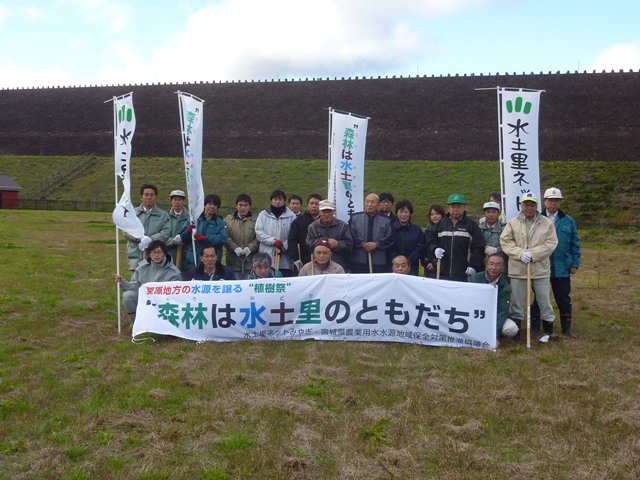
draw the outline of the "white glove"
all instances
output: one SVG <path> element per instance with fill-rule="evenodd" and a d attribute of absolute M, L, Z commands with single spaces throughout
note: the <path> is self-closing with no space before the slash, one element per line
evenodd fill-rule
<path fill-rule="evenodd" d="M 153 240 L 149 237 L 145 235 L 140 239 L 140 243 L 138 244 L 138 248 L 142 251 L 146 250 L 146 249 L 152 241 Z"/>
<path fill-rule="evenodd" d="M 532 253 L 529 251 L 525 251 L 521 254 L 521 258 L 520 259 L 523 263 L 528 264 L 532 259 Z"/>
<path fill-rule="evenodd" d="M 303 262 L 300 260 L 296 260 L 295 262 L 294 260 L 294 265 L 295 265 L 298 271 L 300 271 L 301 270 L 303 266 Z"/>
<path fill-rule="evenodd" d="M 436 248 L 435 250 L 435 254 L 436 258 L 440 259 L 443 258 L 444 254 L 445 254 L 445 250 L 441 248 Z"/>
<path fill-rule="evenodd" d="M 487 246 L 486 245 L 484 252 L 486 256 L 490 256 L 495 254 L 499 252 L 498 251 L 497 247 Z"/>
<path fill-rule="evenodd" d="M 180 233 L 173 238 L 173 244 L 176 245 L 181 245 L 183 244 Z"/>
<path fill-rule="evenodd" d="M 466 271 L 465 272 L 467 276 L 475 275 L 476 271 L 475 269 L 471 267 L 467 267 Z"/>
<path fill-rule="evenodd" d="M 234 252 L 238 257 L 241 256 L 243 251 L 241 247 L 236 247 L 234 250 Z"/>
<path fill-rule="evenodd" d="M 245 247 L 242 251 L 242 254 L 246 256 L 249 256 L 251 253 L 251 249 L 249 247 Z"/>

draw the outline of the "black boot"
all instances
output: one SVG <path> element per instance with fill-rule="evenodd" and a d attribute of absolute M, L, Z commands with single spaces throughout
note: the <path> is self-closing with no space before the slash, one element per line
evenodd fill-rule
<path fill-rule="evenodd" d="M 568 314 L 562 314 L 560 315 L 561 325 L 562 334 L 570 338 L 577 338 L 577 336 L 571 332 L 571 326 L 572 318 L 571 320 L 571 315 L 570 313 Z"/>
<path fill-rule="evenodd" d="M 513 320 L 513 321 L 516 325 L 518 327 L 518 331 L 512 338 L 513 341 L 517 343 L 519 343 L 521 340 L 521 330 L 522 320 Z"/>
<path fill-rule="evenodd" d="M 531 315 L 530 324 L 531 334 L 535 336 L 536 335 L 538 334 L 540 330 L 540 326 L 541 318 L 539 314 L 533 314 Z"/>
<path fill-rule="evenodd" d="M 543 321 L 542 322 L 543 330 L 545 334 L 552 335 L 553 333 L 553 322 Z"/>

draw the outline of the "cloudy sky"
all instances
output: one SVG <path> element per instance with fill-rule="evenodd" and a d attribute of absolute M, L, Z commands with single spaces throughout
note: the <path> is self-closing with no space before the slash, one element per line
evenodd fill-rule
<path fill-rule="evenodd" d="M 559 0 L 137 0 L 0 0 L 0 88 L 239 80 L 258 80 L 365 76 L 475 74 L 585 71 L 640 70 L 640 2 L 636 0 L 587 1 Z"/>

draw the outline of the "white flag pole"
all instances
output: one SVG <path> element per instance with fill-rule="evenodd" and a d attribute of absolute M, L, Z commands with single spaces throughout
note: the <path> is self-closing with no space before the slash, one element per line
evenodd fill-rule
<path fill-rule="evenodd" d="M 328 170 L 328 186 L 327 199 L 332 199 L 331 190 L 331 162 L 332 140 L 332 117 L 333 111 L 332 106 L 328 108 L 329 113 L 328 124 L 328 160 L 327 164 Z"/>

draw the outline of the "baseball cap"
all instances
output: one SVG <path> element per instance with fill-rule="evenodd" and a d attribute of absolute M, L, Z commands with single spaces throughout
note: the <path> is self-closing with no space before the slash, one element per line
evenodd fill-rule
<path fill-rule="evenodd" d="M 465 198 L 464 195 L 460 194 L 451 194 L 448 198 L 447 204 L 459 203 L 460 204 L 466 204 Z"/>
<path fill-rule="evenodd" d="M 521 198 L 521 203 L 527 201 L 538 203 L 538 200 L 536 196 L 533 192 L 525 192 Z"/>
<path fill-rule="evenodd" d="M 314 246 L 314 249 L 320 246 L 327 248 L 332 251 L 332 247 L 330 243 L 325 239 L 321 239 L 316 242 Z"/>
<path fill-rule="evenodd" d="M 501 211 L 500 205 L 496 202 L 489 201 L 489 202 L 484 203 L 483 208 L 483 210 L 491 208 L 496 209 L 499 211 Z"/>
<path fill-rule="evenodd" d="M 560 189 L 552 187 L 552 188 L 547 189 L 544 194 L 544 198 L 547 199 L 562 199 L 563 197 Z"/>
<path fill-rule="evenodd" d="M 324 199 L 326 200 L 321 200 L 319 203 L 319 209 L 320 211 L 325 210 L 335 210 L 335 207 L 332 201 Z"/>
<path fill-rule="evenodd" d="M 172 190 L 170 194 L 170 198 L 177 196 L 184 198 L 186 198 L 184 191 L 180 190 Z"/>

